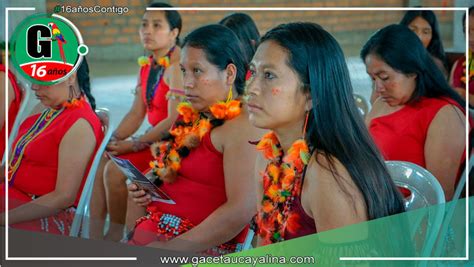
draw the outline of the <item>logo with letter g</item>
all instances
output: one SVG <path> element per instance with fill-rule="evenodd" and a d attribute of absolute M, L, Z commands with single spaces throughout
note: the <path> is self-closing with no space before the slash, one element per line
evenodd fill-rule
<path fill-rule="evenodd" d="M 66 18 L 56 14 L 38 14 L 26 18 L 15 30 L 11 40 L 12 54 L 11 61 L 21 75 L 32 82 L 38 84 L 49 85 L 58 83 L 66 79 L 79 67 L 84 55 L 88 53 L 88 47 L 84 45 L 82 37 L 76 26 Z"/>

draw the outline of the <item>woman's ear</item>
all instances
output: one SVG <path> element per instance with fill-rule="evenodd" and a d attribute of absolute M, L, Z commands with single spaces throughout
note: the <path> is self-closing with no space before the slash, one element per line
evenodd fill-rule
<path fill-rule="evenodd" d="M 175 39 L 177 38 L 179 34 L 179 29 L 177 28 L 175 28 L 170 32 L 173 39 L 173 40 L 177 40 Z"/>
<path fill-rule="evenodd" d="M 313 107 L 312 99 L 309 95 L 309 97 L 307 97 L 305 105 L 305 111 L 310 111 Z"/>
<path fill-rule="evenodd" d="M 72 73 L 70 77 L 67 80 L 68 87 L 70 85 L 76 85 L 77 79 L 77 72 L 73 72 L 75 73 Z"/>
<path fill-rule="evenodd" d="M 226 74 L 226 82 L 228 86 L 233 85 L 236 79 L 237 73 L 237 68 L 233 63 L 229 63 L 231 64 L 228 64 L 225 70 Z"/>

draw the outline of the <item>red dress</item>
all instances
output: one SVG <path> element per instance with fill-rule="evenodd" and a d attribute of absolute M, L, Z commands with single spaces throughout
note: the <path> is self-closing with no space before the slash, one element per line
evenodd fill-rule
<path fill-rule="evenodd" d="M 8 127 L 9 131 L 8 134 L 10 134 L 18 112 L 20 107 L 22 95 L 21 90 L 17 83 L 16 78 L 12 72 L 8 70 L 8 78 L 12 85 L 14 91 L 15 97 L 14 99 L 10 105 L 8 111 L 8 116 L 9 122 Z M 6 145 L 5 144 L 5 137 L 4 139 L 6 129 L 5 128 L 5 122 L 2 126 L 1 132 L 2 134 L 0 140 L 0 146 L 1 156 L 3 157 Z M 5 66 L 2 64 L 0 64 L 0 72 L 5 72 L 6 70 Z"/>
<path fill-rule="evenodd" d="M 168 116 L 168 105 L 166 96 L 169 90 L 169 87 L 162 78 L 159 83 L 150 106 L 148 106 L 146 97 L 147 83 L 151 67 L 152 57 L 149 57 L 150 64 L 143 66 L 140 70 L 141 91 L 141 95 L 143 103 L 147 106 L 147 117 L 149 122 L 152 126 L 156 126 L 157 124 Z M 149 168 L 149 162 L 153 160 L 153 158 L 149 149 L 145 149 L 137 152 L 133 152 L 125 154 L 118 156 L 121 158 L 130 160 L 133 164 L 138 169 L 143 172 Z"/>
<path fill-rule="evenodd" d="M 103 138 L 103 134 L 101 124 L 99 119 L 88 104 L 85 104 L 81 107 L 67 108 L 46 128 L 26 146 L 21 162 L 9 186 L 9 210 L 31 201 L 32 199 L 49 193 L 55 190 L 58 170 L 59 146 L 62 139 L 66 133 L 78 119 L 85 119 L 91 126 L 94 132 L 96 143 L 94 155 Z M 59 234 L 68 235 L 74 214 L 74 208 L 71 207 L 53 216 L 21 223 L 13 225 L 16 228 L 34 231 L 42 231 Z M 18 135 L 13 146 L 14 147 L 19 140 L 34 124 L 40 116 L 40 113 L 29 117 L 21 124 Z M 76 198 L 74 206 L 77 206 L 88 171 L 86 171 Z M 5 183 L 0 186 L 2 201 L 5 199 L 4 189 Z M 94 156 L 91 156 L 86 170 L 89 170 Z M 1 210 L 4 210 L 5 204 L 2 204 Z"/>
<path fill-rule="evenodd" d="M 464 111 L 463 107 L 453 100 L 445 98 L 430 98 L 422 97 L 417 103 L 405 105 L 402 109 L 387 115 L 372 119 L 369 126 L 369 130 L 376 144 L 382 153 L 385 160 L 396 160 L 414 163 L 426 169 L 424 148 L 429 126 L 437 113 L 443 107 L 450 104 L 455 106 Z M 464 159 L 465 153 L 459 156 L 460 164 Z"/>
<path fill-rule="evenodd" d="M 177 203 L 175 204 L 168 204 L 160 202 L 153 202 L 149 204 L 147 209 L 157 211 L 164 214 L 170 214 L 183 219 L 188 219 L 194 226 L 199 224 L 211 214 L 215 210 L 227 201 L 225 188 L 225 184 L 223 164 L 223 154 L 215 149 L 211 142 L 210 131 L 203 138 L 199 146 L 191 151 L 189 155 L 182 160 L 180 169 L 176 181 L 170 184 L 165 183 L 160 187 Z M 131 243 L 137 245 L 144 245 L 160 239 L 157 233 L 157 222 L 148 216 L 138 220 Z M 234 240 L 234 243 L 242 243 L 248 230 L 246 227 Z"/>

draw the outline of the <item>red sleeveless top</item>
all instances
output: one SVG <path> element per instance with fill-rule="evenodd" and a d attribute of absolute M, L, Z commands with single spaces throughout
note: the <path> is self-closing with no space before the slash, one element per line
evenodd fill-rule
<path fill-rule="evenodd" d="M 424 149 L 428 129 L 433 119 L 440 109 L 446 105 L 453 105 L 464 111 L 464 108 L 452 99 L 442 98 L 429 98 L 423 97 L 416 103 L 405 105 L 402 109 L 387 115 L 372 119 L 369 126 L 369 130 L 376 144 L 382 153 L 385 160 L 396 160 L 412 162 L 426 169 Z M 464 159 L 465 153 L 459 155 L 460 163 Z"/>
<path fill-rule="evenodd" d="M 78 119 L 83 118 L 90 124 L 93 130 L 96 141 L 95 153 L 103 138 L 103 135 L 100 121 L 88 103 L 81 107 L 73 108 L 67 108 L 41 133 L 29 143 L 24 152 L 23 158 L 20 165 L 17 170 L 12 184 L 9 189 L 17 190 L 27 195 L 41 196 L 54 191 L 56 184 L 58 170 L 59 150 L 60 143 L 66 133 Z M 24 135 L 33 125 L 40 115 L 40 113 L 29 117 L 21 124 L 18 135 L 12 147 L 14 147 L 20 137 Z M 75 205 L 79 204 L 78 203 L 87 174 L 94 156 L 91 156 L 79 190 L 76 198 Z"/>
<path fill-rule="evenodd" d="M 299 219 L 298 222 L 300 226 L 297 231 L 293 233 L 287 230 L 285 232 L 285 240 L 288 240 L 313 234 L 317 233 L 317 231 L 314 219 L 307 214 L 302 206 L 301 201 L 301 194 L 299 197 L 295 198 L 291 204 L 291 207 L 294 212 L 299 215 Z"/>
<path fill-rule="evenodd" d="M 100 121 L 88 104 L 78 108 L 70 108 L 63 111 L 47 128 L 28 144 L 24 152 L 23 158 L 12 182 L 8 189 L 9 195 L 9 209 L 13 209 L 29 202 L 34 198 L 42 196 L 55 190 L 58 168 L 59 146 L 62 139 L 65 134 L 78 119 L 82 118 L 89 122 L 92 127 L 96 141 L 96 146 L 93 154 L 90 159 L 73 207 L 62 210 L 55 214 L 48 217 L 23 222 L 12 225 L 12 227 L 29 231 L 44 232 L 63 235 L 68 235 L 73 222 L 75 211 L 74 205 L 77 206 L 87 175 L 95 153 L 103 138 L 103 134 Z M 40 115 L 38 114 L 29 117 L 21 124 L 18 135 L 14 144 L 31 128 Z M 0 193 L 2 205 L 0 211 L 4 211 L 5 205 L 3 202 L 5 198 L 5 182 L 0 185 Z"/>
<path fill-rule="evenodd" d="M 151 102 L 150 106 L 148 106 L 146 96 L 147 86 L 147 82 L 149 77 L 151 66 L 153 63 L 153 59 L 150 55 L 149 60 L 150 63 L 140 68 L 140 79 L 141 93 L 142 99 L 146 106 L 147 110 L 147 115 L 149 123 L 154 126 L 164 119 L 168 116 L 168 106 L 166 96 L 169 90 L 169 86 L 165 83 L 164 78 L 159 81 L 158 87 L 155 92 L 153 99 Z"/>
<path fill-rule="evenodd" d="M 10 105 L 8 111 L 8 118 L 9 122 L 8 127 L 9 130 L 8 135 L 10 134 L 18 112 L 21 104 L 22 96 L 21 90 L 17 83 L 16 78 L 12 72 L 8 70 L 8 78 L 12 85 L 14 92 L 15 96 L 14 99 Z M 5 131 L 6 131 L 5 122 L 2 126 L 1 132 L 2 134 L 0 140 L 0 149 L 2 158 L 6 147 L 4 135 L 6 134 Z M 5 72 L 6 70 L 5 65 L 1 64 L 0 65 L 0 72 Z M 7 90 L 7 88 L 4 89 Z"/>
<path fill-rule="evenodd" d="M 175 182 L 170 184 L 164 183 L 160 188 L 173 199 L 177 204 L 168 204 L 160 202 L 153 202 L 148 205 L 163 213 L 171 214 L 179 217 L 188 219 L 195 226 L 199 224 L 209 216 L 215 210 L 227 201 L 225 187 L 225 182 L 223 164 L 223 154 L 214 148 L 211 140 L 209 131 L 203 138 L 199 146 L 191 151 L 189 155 L 182 160 L 178 176 Z M 156 224 L 149 220 L 136 224 L 135 233 L 131 243 L 145 245 L 156 240 L 156 235 L 150 234 L 156 231 Z M 244 241 L 247 228 L 234 239 L 238 242 Z"/>

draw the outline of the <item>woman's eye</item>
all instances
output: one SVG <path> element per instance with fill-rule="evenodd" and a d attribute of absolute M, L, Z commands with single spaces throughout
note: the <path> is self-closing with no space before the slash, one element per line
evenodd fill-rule
<path fill-rule="evenodd" d="M 193 69 L 193 70 L 195 74 L 199 74 L 203 72 L 199 69 L 197 68 L 195 68 Z"/>
<path fill-rule="evenodd" d="M 265 79 L 270 79 L 270 80 L 275 78 L 275 75 L 270 72 L 265 72 L 264 75 Z"/>

